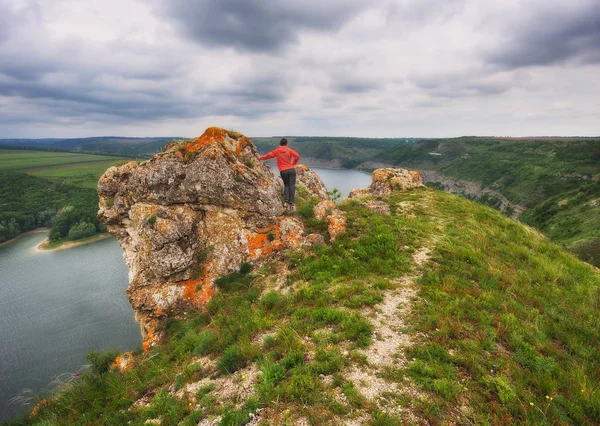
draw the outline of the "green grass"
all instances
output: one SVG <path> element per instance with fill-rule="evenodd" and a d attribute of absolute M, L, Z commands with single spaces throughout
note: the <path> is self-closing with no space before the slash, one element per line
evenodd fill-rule
<path fill-rule="evenodd" d="M 370 347 L 375 325 L 366 313 L 398 285 L 395 279 L 408 274 L 413 253 L 425 245 L 433 245 L 432 262 L 426 265 L 418 285 L 419 297 L 406 331 L 416 343 L 396 356 L 407 358 L 407 363 L 385 369 L 380 376 L 391 384 L 384 396 L 389 402 L 411 410 L 416 417 L 432 424 L 597 424 L 600 420 L 600 274 L 543 237 L 491 209 L 439 191 L 424 189 L 394 194 L 388 201 L 393 213 L 400 202 L 413 202 L 415 217 L 376 214 L 351 201 L 341 206 L 348 217 L 348 231 L 333 244 L 285 254 L 289 270 L 287 293 L 279 293 L 269 287 L 278 269 L 273 265 L 244 270 L 218 280 L 219 291 L 209 303 L 206 312 L 188 313 L 186 320 L 171 318 L 164 324 L 165 342 L 146 354 L 137 354 L 135 368 L 124 373 L 105 372 L 106 359 L 96 356 L 98 371 L 86 373 L 56 396 L 33 417 L 14 420 L 13 425 L 45 424 L 140 424 L 159 417 L 164 425 L 195 424 L 206 416 L 221 416 L 221 424 L 245 424 L 258 408 L 269 408 L 272 422 L 284 424 L 302 416 L 315 424 L 337 424 L 341 418 L 368 417 L 373 425 L 407 424 L 408 419 L 387 413 L 359 392 L 361 387 L 345 378 L 349 367 L 365 368 L 366 360 L 361 351 Z M 201 365 L 192 361 L 204 356 L 216 363 L 213 379 L 237 377 L 253 364 L 261 371 L 251 395 L 240 401 L 221 400 L 214 384 L 199 388 L 194 395 L 174 396 L 173 391 L 207 377 Z M 391 391 L 395 382 L 404 387 L 409 379 L 417 394 Z M 145 407 L 133 406 L 134 402 L 145 396 L 149 404 Z"/>
<path fill-rule="evenodd" d="M 113 156 L 109 156 L 56 152 L 9 150 L 1 149 L 0 154 L 0 171 L 17 171 L 44 178 L 54 181 L 58 181 L 80 187 L 96 189 L 98 180 L 105 170 L 116 163 L 126 159 Z"/>
<path fill-rule="evenodd" d="M 437 194 L 434 208 L 446 224 L 443 236 L 433 256 L 437 266 L 428 270 L 421 281 L 422 304 L 414 312 L 415 330 L 429 337 L 409 350 L 407 356 L 413 360 L 405 371 L 419 386 L 434 395 L 432 401 L 422 408 L 422 413 L 432 424 L 443 424 L 446 416 L 466 399 L 469 407 L 459 414 L 459 422 L 474 424 L 597 424 L 600 420 L 600 321 L 597 314 L 600 303 L 600 275 L 589 266 L 579 261 L 542 237 L 493 211 L 448 195 Z"/>

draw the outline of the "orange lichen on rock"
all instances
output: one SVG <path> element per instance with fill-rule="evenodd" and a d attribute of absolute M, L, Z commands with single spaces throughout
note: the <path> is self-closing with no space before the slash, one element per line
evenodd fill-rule
<path fill-rule="evenodd" d="M 313 209 L 313 215 L 316 219 L 321 220 L 325 219 L 331 212 L 337 208 L 335 204 L 330 200 L 326 200 L 317 204 Z"/>
<path fill-rule="evenodd" d="M 132 352 L 127 352 L 123 354 L 116 357 L 113 363 L 110 368 L 112 370 L 117 370 L 122 373 L 133 368 L 133 360 L 134 360 Z"/>
<path fill-rule="evenodd" d="M 198 308 L 204 308 L 210 299 L 211 299 L 215 292 L 215 288 L 212 280 L 212 276 L 206 275 L 200 278 L 184 281 L 182 284 L 184 288 L 183 295 L 183 299 L 191 303 Z"/>
<path fill-rule="evenodd" d="M 148 351 L 152 345 L 153 346 L 158 340 L 158 335 L 155 334 L 155 324 L 150 324 L 146 332 L 146 336 L 142 344 L 142 345 L 144 352 L 148 352 Z"/>
<path fill-rule="evenodd" d="M 281 241 L 281 233 L 279 223 L 262 229 L 258 229 L 258 233 L 249 238 L 247 246 L 250 259 L 255 260 L 269 254 L 273 253 L 274 250 L 279 250 L 283 248 L 283 245 Z"/>
<path fill-rule="evenodd" d="M 213 282 L 215 277 L 213 272 L 215 265 L 213 261 L 209 261 L 202 265 L 203 272 L 199 277 L 184 281 L 180 283 L 183 287 L 183 292 L 182 299 L 200 309 L 205 307 L 208 302 L 215 292 L 215 288 Z"/>
<path fill-rule="evenodd" d="M 227 150 L 239 155 L 242 151 L 251 141 L 246 136 L 235 134 L 219 127 L 209 127 L 201 136 L 194 139 L 185 146 L 185 152 L 196 152 L 209 145 L 218 143 L 227 149 Z"/>
<path fill-rule="evenodd" d="M 340 234 L 345 233 L 346 229 L 346 217 L 339 211 L 339 213 L 330 215 L 327 217 L 328 223 L 328 230 L 330 237 L 330 241 L 335 241 Z"/>

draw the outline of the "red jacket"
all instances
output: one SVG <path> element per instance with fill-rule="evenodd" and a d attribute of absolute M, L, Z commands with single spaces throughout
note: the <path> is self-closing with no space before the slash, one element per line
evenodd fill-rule
<path fill-rule="evenodd" d="M 267 154 L 266 155 L 260 156 L 260 160 L 265 160 L 276 157 L 277 163 L 278 171 L 282 171 L 294 168 L 295 164 L 297 164 L 300 158 L 299 154 L 290 148 L 286 146 L 280 146 L 275 149 Z"/>

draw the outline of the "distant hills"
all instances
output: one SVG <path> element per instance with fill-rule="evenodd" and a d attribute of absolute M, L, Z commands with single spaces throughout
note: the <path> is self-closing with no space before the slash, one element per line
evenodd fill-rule
<path fill-rule="evenodd" d="M 539 229 L 552 239 L 563 244 L 582 258 L 600 266 L 600 137 L 480 137 L 470 136 L 447 139 L 322 137 L 289 136 L 290 145 L 303 157 L 302 161 L 310 166 L 371 170 L 378 167 L 401 167 L 419 170 L 429 184 L 439 186 L 496 208 Z M 70 139 L 0 139 L 0 148 L 12 148 L 104 154 L 135 158 L 147 158 L 158 152 L 175 137 L 139 138 L 108 136 Z M 261 153 L 267 152 L 278 146 L 280 136 L 251 138 Z"/>
<path fill-rule="evenodd" d="M 23 148 L 31 148 L 49 150 L 65 150 L 86 153 L 98 153 L 123 156 L 138 157 L 149 157 L 160 151 L 170 141 L 181 138 L 172 137 L 136 138 L 126 137 L 104 136 L 102 137 L 56 139 L 47 138 L 43 139 L 0 139 L 0 147 Z"/>

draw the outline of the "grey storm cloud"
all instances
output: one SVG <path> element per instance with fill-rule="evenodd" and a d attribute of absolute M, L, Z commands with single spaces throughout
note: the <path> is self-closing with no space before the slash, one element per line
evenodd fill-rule
<path fill-rule="evenodd" d="M 361 11 L 369 7 L 371 3 L 357 0 L 309 0 L 301 2 L 293 1 L 267 0 L 165 0 L 159 9 L 175 20 L 182 32 L 199 44 L 217 47 L 232 47 L 239 50 L 261 52 L 278 52 L 285 46 L 298 40 L 298 33 L 303 30 L 334 31 Z"/>
<path fill-rule="evenodd" d="M 280 74 L 273 71 L 262 71 L 258 70 L 255 75 L 250 72 L 239 77 L 227 87 L 217 89 L 212 92 L 213 96 L 220 97 L 224 96 L 241 102 L 258 103 L 277 103 L 285 100 L 292 86 L 292 78 L 284 74 Z"/>
<path fill-rule="evenodd" d="M 459 98 L 475 96 L 484 96 L 497 95 L 508 91 L 513 85 L 513 81 L 501 80 L 495 80 L 489 76 L 491 74 L 488 70 L 472 69 L 455 72 L 443 72 L 416 74 L 409 74 L 408 81 L 431 96 L 446 98 Z"/>
<path fill-rule="evenodd" d="M 94 116 L 95 120 L 102 116 L 105 121 L 130 119 L 137 121 L 224 115 L 251 118 L 272 112 L 285 97 L 289 88 L 289 80 L 275 73 L 258 70 L 239 69 L 232 81 L 215 85 L 208 81 L 195 82 L 192 86 L 186 78 L 191 69 L 186 64 L 186 59 L 157 50 L 151 45 L 133 44 L 126 41 L 103 45 L 90 52 L 85 43 L 73 40 L 59 46 L 31 50 L 15 48 L 18 40 L 14 40 L 10 48 L 0 46 L 0 97 L 18 99 L 51 110 L 56 114 L 71 117 Z M 129 62 L 121 62 L 118 58 L 138 58 Z M 0 122 L 6 122 L 6 114 Z M 11 121 L 16 121 L 11 113 Z"/>
<path fill-rule="evenodd" d="M 46 83 L 42 80 L 14 80 L 8 83 L 0 81 L 0 96 L 17 97 L 37 102 L 42 101 L 47 105 L 54 103 L 61 106 L 63 113 L 70 115 L 93 114 L 142 120 L 148 120 L 170 118 L 184 118 L 207 115 L 233 115 L 247 117 L 255 117 L 274 110 L 277 102 L 284 98 L 283 89 L 266 89 L 264 83 L 260 81 L 253 82 L 249 81 L 242 87 L 205 90 L 200 94 L 183 99 L 174 94 L 172 88 L 167 86 L 138 91 L 121 89 L 117 87 L 111 87 L 92 80 L 82 80 L 74 79 L 69 82 L 64 82 L 59 86 Z"/>
<path fill-rule="evenodd" d="M 383 83 L 367 77 L 363 77 L 348 75 L 342 75 L 337 78 L 333 78 L 331 87 L 334 92 L 342 94 L 356 94 L 369 92 L 383 88 Z"/>
<path fill-rule="evenodd" d="M 515 68 L 540 65 L 545 66 L 571 60 L 586 63 L 600 63 L 600 3 L 596 0 L 574 0 L 566 3 L 544 2 L 533 8 L 524 12 L 524 16 L 505 28 L 505 34 L 509 34 L 499 46 L 486 54 L 485 58 L 489 63 L 508 68 Z"/>

